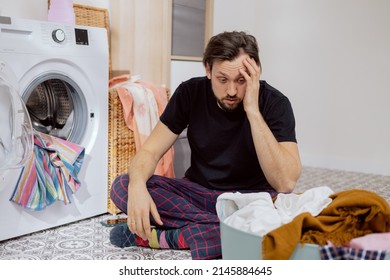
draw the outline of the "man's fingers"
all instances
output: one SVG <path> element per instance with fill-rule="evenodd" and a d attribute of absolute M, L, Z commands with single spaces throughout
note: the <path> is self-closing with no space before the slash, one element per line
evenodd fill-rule
<path fill-rule="evenodd" d="M 154 220 L 157 224 L 162 225 L 163 225 L 163 223 L 158 212 L 156 205 L 153 203 L 151 206 L 151 213 Z"/>
<path fill-rule="evenodd" d="M 259 76 L 260 71 L 259 67 L 256 63 L 254 59 L 246 58 L 243 62 L 245 66 L 246 67 L 248 72 L 249 72 L 251 77 L 256 78 L 258 76 Z"/>

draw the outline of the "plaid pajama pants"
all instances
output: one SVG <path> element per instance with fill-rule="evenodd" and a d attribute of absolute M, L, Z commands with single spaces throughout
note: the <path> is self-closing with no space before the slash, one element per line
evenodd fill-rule
<path fill-rule="evenodd" d="M 156 205 L 165 228 L 181 228 L 183 236 L 191 251 L 192 259 L 211 259 L 222 258 L 221 248 L 219 219 L 216 212 L 216 205 L 217 197 L 224 192 L 206 188 L 185 178 L 170 178 L 154 175 L 147 182 L 147 188 Z M 124 174 L 117 177 L 112 184 L 111 193 L 111 199 L 118 208 L 125 213 L 127 213 L 128 186 L 129 180 L 128 174 Z M 277 194 L 273 188 L 269 187 L 263 189 L 273 196 Z M 238 190 L 242 193 L 254 192 L 254 190 Z M 155 224 L 151 215 L 151 224 Z"/>

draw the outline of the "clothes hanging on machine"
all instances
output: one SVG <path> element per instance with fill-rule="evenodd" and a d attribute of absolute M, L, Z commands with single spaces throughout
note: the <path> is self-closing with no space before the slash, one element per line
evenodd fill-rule
<path fill-rule="evenodd" d="M 81 168 L 85 152 L 85 148 L 73 143 L 44 133 L 34 132 L 34 152 L 32 157 L 22 170 L 14 191 L 10 199 L 24 208 L 36 211 L 43 209 L 57 201 L 63 201 L 65 205 L 71 203 L 69 194 L 78 190 L 80 186 L 80 182 L 78 179 L 78 174 Z"/>

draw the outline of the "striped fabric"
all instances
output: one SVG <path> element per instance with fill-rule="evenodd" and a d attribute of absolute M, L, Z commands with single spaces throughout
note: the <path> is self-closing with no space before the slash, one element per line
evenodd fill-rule
<path fill-rule="evenodd" d="M 34 138 L 34 155 L 22 170 L 14 191 L 10 199 L 24 208 L 36 211 L 44 209 L 56 201 L 63 201 L 65 205 L 71 203 L 69 194 L 74 192 L 80 187 L 80 183 L 78 179 L 78 174 L 81 168 L 84 157 L 85 149 L 77 144 L 52 136 L 35 131 Z"/>

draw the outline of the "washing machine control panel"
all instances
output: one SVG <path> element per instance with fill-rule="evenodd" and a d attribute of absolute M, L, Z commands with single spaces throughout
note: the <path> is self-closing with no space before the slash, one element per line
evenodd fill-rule
<path fill-rule="evenodd" d="M 52 37 L 55 42 L 60 43 L 64 42 L 66 35 L 65 37 L 65 33 L 64 30 L 60 29 L 55 29 L 52 33 Z"/>
<path fill-rule="evenodd" d="M 0 54 L 5 53 L 12 53 L 25 55 L 30 54 L 44 55 L 50 59 L 59 58 L 66 58 L 75 56 L 84 58 L 93 56 L 100 57 L 102 52 L 102 47 L 109 49 L 106 40 L 107 32 L 104 28 L 100 28 L 69 24 L 65 24 L 60 22 L 38 21 L 24 19 L 0 17 Z M 104 53 L 108 53 L 108 50 L 104 49 Z M 106 33 L 102 36 L 100 33 Z"/>
<path fill-rule="evenodd" d="M 53 43 L 53 41 L 58 44 L 65 45 L 71 44 L 73 43 L 77 45 L 89 45 L 88 31 L 87 29 L 77 28 L 73 28 L 69 26 L 66 26 L 65 29 L 61 27 L 56 26 L 52 29 L 51 34 L 51 43 Z M 44 30 L 43 33 L 47 32 L 48 31 Z"/>

